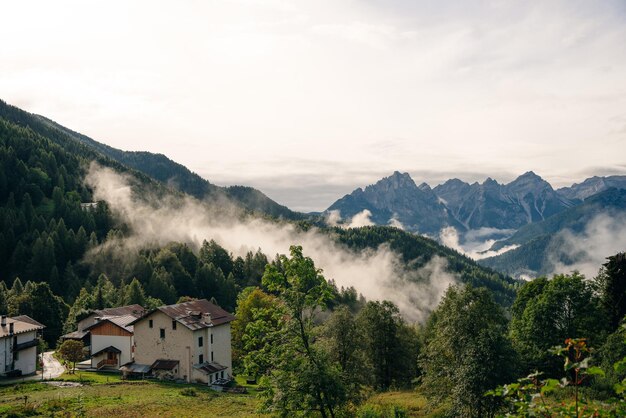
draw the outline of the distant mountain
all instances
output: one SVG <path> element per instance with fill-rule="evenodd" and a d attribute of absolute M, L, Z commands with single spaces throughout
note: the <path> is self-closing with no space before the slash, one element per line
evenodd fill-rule
<path fill-rule="evenodd" d="M 484 227 L 502 229 L 516 229 L 524 225 L 543 220 L 572 206 L 577 203 L 557 194 L 548 182 L 532 172 L 525 173 L 509 184 L 502 185 L 489 177 L 484 183 L 469 184 L 457 179 L 452 179 L 432 189 L 424 182 L 418 187 L 408 174 L 396 172 L 391 176 L 384 178 L 373 185 L 367 186 L 364 190 L 360 188 L 340 199 L 326 210 L 339 210 L 343 218 L 349 218 L 366 209 L 372 213 L 371 220 L 377 224 L 387 224 L 393 219 L 400 221 L 407 230 L 436 235 L 443 227 L 453 226 L 460 230 L 478 229 Z"/>
<path fill-rule="evenodd" d="M 553 271 L 555 260 L 568 266 L 578 262 L 583 255 L 567 251 L 559 251 L 565 244 L 562 233 L 568 231 L 575 235 L 584 232 L 590 222 L 600 215 L 604 215 L 614 218 L 626 215 L 626 190 L 612 188 L 590 197 L 581 204 L 559 213 L 543 221 L 527 225 L 521 228 L 510 238 L 497 242 L 491 249 L 496 250 L 511 245 L 521 245 L 517 248 L 497 256 L 483 259 L 478 262 L 483 265 L 511 275 L 530 274 L 547 274 Z"/>
<path fill-rule="evenodd" d="M 498 250 L 506 246 L 524 244 L 545 235 L 552 235 L 560 231 L 567 229 L 575 233 L 583 230 L 590 220 L 600 213 L 607 213 L 614 214 L 626 211 L 626 190 L 613 188 L 602 192 L 589 198 L 579 205 L 572 207 L 553 216 L 543 221 L 524 226 L 517 231 L 509 238 L 495 243 L 491 250 Z"/>
<path fill-rule="evenodd" d="M 476 229 L 484 227 L 503 229 L 515 229 L 527 224 L 542 220 L 569 207 L 573 206 L 574 202 L 559 196 L 547 182 L 533 172 L 527 172 L 508 184 L 502 185 L 489 177 L 483 184 L 475 183 L 469 184 L 457 179 L 452 179 L 434 188 L 434 193 L 441 198 L 452 215 L 468 229 Z"/>
<path fill-rule="evenodd" d="M 557 190 L 558 194 L 570 200 L 584 200 L 596 194 L 604 191 L 610 188 L 626 189 L 626 176 L 615 176 L 601 177 L 595 176 L 585 180 L 581 183 L 572 185 L 571 187 L 564 187 Z"/>
<path fill-rule="evenodd" d="M 359 188 L 340 199 L 328 208 L 327 212 L 338 210 L 343 219 L 350 218 L 364 210 L 368 210 L 372 213 L 371 220 L 375 223 L 381 225 L 389 224 L 394 219 L 400 222 L 408 231 L 417 231 L 421 233 L 437 235 L 443 227 L 453 225 L 460 228 L 464 228 L 449 215 L 447 210 L 430 187 L 424 183 L 418 187 L 408 173 L 401 173 L 397 171 L 390 176 L 382 179 L 376 183 L 368 186 L 364 189 Z"/>
<path fill-rule="evenodd" d="M 0 117 L 24 127 L 28 127 L 40 135 L 45 136 L 62 145 L 70 145 L 76 149 L 76 144 L 71 144 L 71 140 L 81 143 L 89 148 L 126 166 L 137 170 L 162 183 L 200 199 L 207 199 L 227 198 L 244 209 L 268 215 L 274 217 L 296 220 L 307 218 L 307 215 L 292 211 L 286 207 L 277 203 L 258 190 L 245 186 L 222 187 L 214 185 L 182 165 L 173 161 L 164 155 L 141 151 L 125 151 L 114 148 L 65 127 L 45 117 L 29 113 L 10 105 L 0 100 Z"/>

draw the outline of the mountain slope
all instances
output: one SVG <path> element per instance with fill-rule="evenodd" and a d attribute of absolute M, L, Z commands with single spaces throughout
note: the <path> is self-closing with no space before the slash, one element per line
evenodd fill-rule
<path fill-rule="evenodd" d="M 552 273 L 556 263 L 567 265 L 573 265 L 590 257 L 585 250 L 591 250 L 592 244 L 589 239 L 599 241 L 602 248 L 607 244 L 602 236 L 593 236 L 593 230 L 591 234 L 586 230 L 600 219 L 619 220 L 626 216 L 626 190 L 613 188 L 600 193 L 589 198 L 580 205 L 557 214 L 543 221 L 528 225 L 519 229 L 515 234 L 508 239 L 496 243 L 492 249 L 496 250 L 508 245 L 520 245 L 519 247 L 498 256 L 483 259 L 478 262 L 483 265 L 511 275 L 530 274 L 530 275 Z M 622 246 L 626 245 L 626 237 L 620 237 L 617 230 L 611 231 L 613 240 L 617 242 L 622 241 Z M 573 248 L 565 236 L 572 237 L 580 244 L 580 248 Z M 601 223 L 599 229 L 607 229 Z"/>
<path fill-rule="evenodd" d="M 35 132 L 56 142 L 63 146 L 78 150 L 77 145 L 81 144 L 126 166 L 139 171 L 164 184 L 201 199 L 207 198 L 212 199 L 227 198 L 245 209 L 275 217 L 280 217 L 297 220 L 306 218 L 306 215 L 290 210 L 286 207 L 275 202 L 258 190 L 249 187 L 237 186 L 230 188 L 223 188 L 212 184 L 184 166 L 173 161 L 164 155 L 141 151 L 125 151 L 114 148 L 60 125 L 43 116 L 31 114 L 8 104 L 0 100 L 0 117 L 24 127 L 28 127 Z"/>
<path fill-rule="evenodd" d="M 573 200 L 577 199 L 580 200 L 584 200 L 596 194 L 611 188 L 626 189 L 626 176 L 615 176 L 601 177 L 595 176 L 585 180 L 581 183 L 572 185 L 571 187 L 564 187 L 557 190 L 557 193 L 565 198 Z"/>
<path fill-rule="evenodd" d="M 554 234 L 562 230 L 567 229 L 573 232 L 581 232 L 591 219 L 601 213 L 615 214 L 626 210 L 626 190 L 622 189 L 610 189 L 591 197 L 581 204 L 570 208 L 551 217 L 543 221 L 527 225 L 521 228 L 509 238 L 495 243 L 491 250 L 497 250 L 510 245 L 521 245 L 547 234 Z"/>
<path fill-rule="evenodd" d="M 425 182 L 418 187 L 407 173 L 395 172 L 392 176 L 384 178 L 364 189 L 359 188 L 335 202 L 326 211 L 339 210 L 343 218 L 349 218 L 364 210 L 369 210 L 372 214 L 371 220 L 380 225 L 389 224 L 392 219 L 400 221 L 407 230 L 436 236 L 443 227 L 453 226 L 460 231 L 480 228 L 513 229 L 545 219 L 570 207 L 576 203 L 556 193 L 550 184 L 532 172 L 527 172 L 508 184 L 502 185 L 489 177 L 484 183 L 469 184 L 457 179 L 452 179 L 432 189 Z"/>
<path fill-rule="evenodd" d="M 447 270 L 457 273 L 462 283 L 471 284 L 477 287 L 487 287 L 493 292 L 497 301 L 505 306 L 509 306 L 515 298 L 515 293 L 519 282 L 488 267 L 482 266 L 470 258 L 459 253 L 452 249 L 442 245 L 431 239 L 394 228 L 378 226 L 368 226 L 370 227 L 352 228 L 346 229 L 336 228 L 332 231 L 338 241 L 357 251 L 377 249 L 380 245 L 388 245 L 390 249 L 398 253 L 408 268 L 419 269 L 435 256 L 444 258 L 447 262 Z"/>
<path fill-rule="evenodd" d="M 364 210 L 368 210 L 372 213 L 371 220 L 377 224 L 388 224 L 394 219 L 402 223 L 405 228 L 410 231 L 437 235 L 443 227 L 451 225 L 463 228 L 454 221 L 449 215 L 445 207 L 428 185 L 422 185 L 418 187 L 407 173 L 400 173 L 396 171 L 390 176 L 382 179 L 375 184 L 367 186 L 364 190 L 359 188 L 335 202 L 326 211 L 339 210 L 342 218 L 350 218 Z"/>
<path fill-rule="evenodd" d="M 572 206 L 575 203 L 558 195 L 546 181 L 532 172 L 527 172 L 508 184 L 502 185 L 489 178 L 483 184 L 475 183 L 470 185 L 457 179 L 452 179 L 434 188 L 434 193 L 442 199 L 452 215 L 468 229 L 477 229 L 485 227 L 503 229 L 515 229 L 527 224 L 539 221 Z"/>

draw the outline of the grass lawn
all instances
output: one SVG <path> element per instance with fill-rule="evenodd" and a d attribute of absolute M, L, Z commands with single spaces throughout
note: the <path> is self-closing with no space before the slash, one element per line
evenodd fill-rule
<path fill-rule="evenodd" d="M 121 382 L 118 376 L 101 373 L 90 373 L 82 372 L 80 377 L 64 374 L 59 380 L 90 381 L 83 386 L 59 388 L 36 382 L 31 382 L 0 388 L 0 416 L 14 417 L 37 416 L 68 417 L 83 416 L 92 417 L 113 416 L 117 418 L 146 416 L 153 417 L 248 417 L 261 416 L 256 411 L 258 402 L 254 396 L 249 394 L 243 395 L 217 393 L 204 386 L 196 386 L 150 381 L 137 381 Z"/>
<path fill-rule="evenodd" d="M 360 412 L 371 411 L 376 413 L 380 416 L 388 417 L 394 417 L 393 411 L 396 406 L 401 409 L 410 417 L 438 417 L 443 416 L 444 412 L 443 408 L 436 408 L 429 404 L 425 396 L 416 391 L 391 391 L 375 394 L 370 397 L 360 408 Z"/>

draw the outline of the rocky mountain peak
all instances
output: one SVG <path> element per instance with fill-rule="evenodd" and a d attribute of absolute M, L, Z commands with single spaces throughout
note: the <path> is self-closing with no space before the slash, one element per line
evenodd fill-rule
<path fill-rule="evenodd" d="M 418 189 L 417 185 L 415 183 L 408 173 L 402 173 L 395 171 L 392 175 L 379 180 L 376 184 L 367 186 L 365 190 L 367 192 L 381 191 L 385 192 L 390 191 L 400 190 L 404 189 L 412 191 Z"/>

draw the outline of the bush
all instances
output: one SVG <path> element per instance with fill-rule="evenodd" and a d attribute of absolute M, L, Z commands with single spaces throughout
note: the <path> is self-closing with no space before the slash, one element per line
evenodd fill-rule
<path fill-rule="evenodd" d="M 186 389 L 182 389 L 180 393 L 183 396 L 194 397 L 199 396 L 194 388 L 184 388 Z"/>

